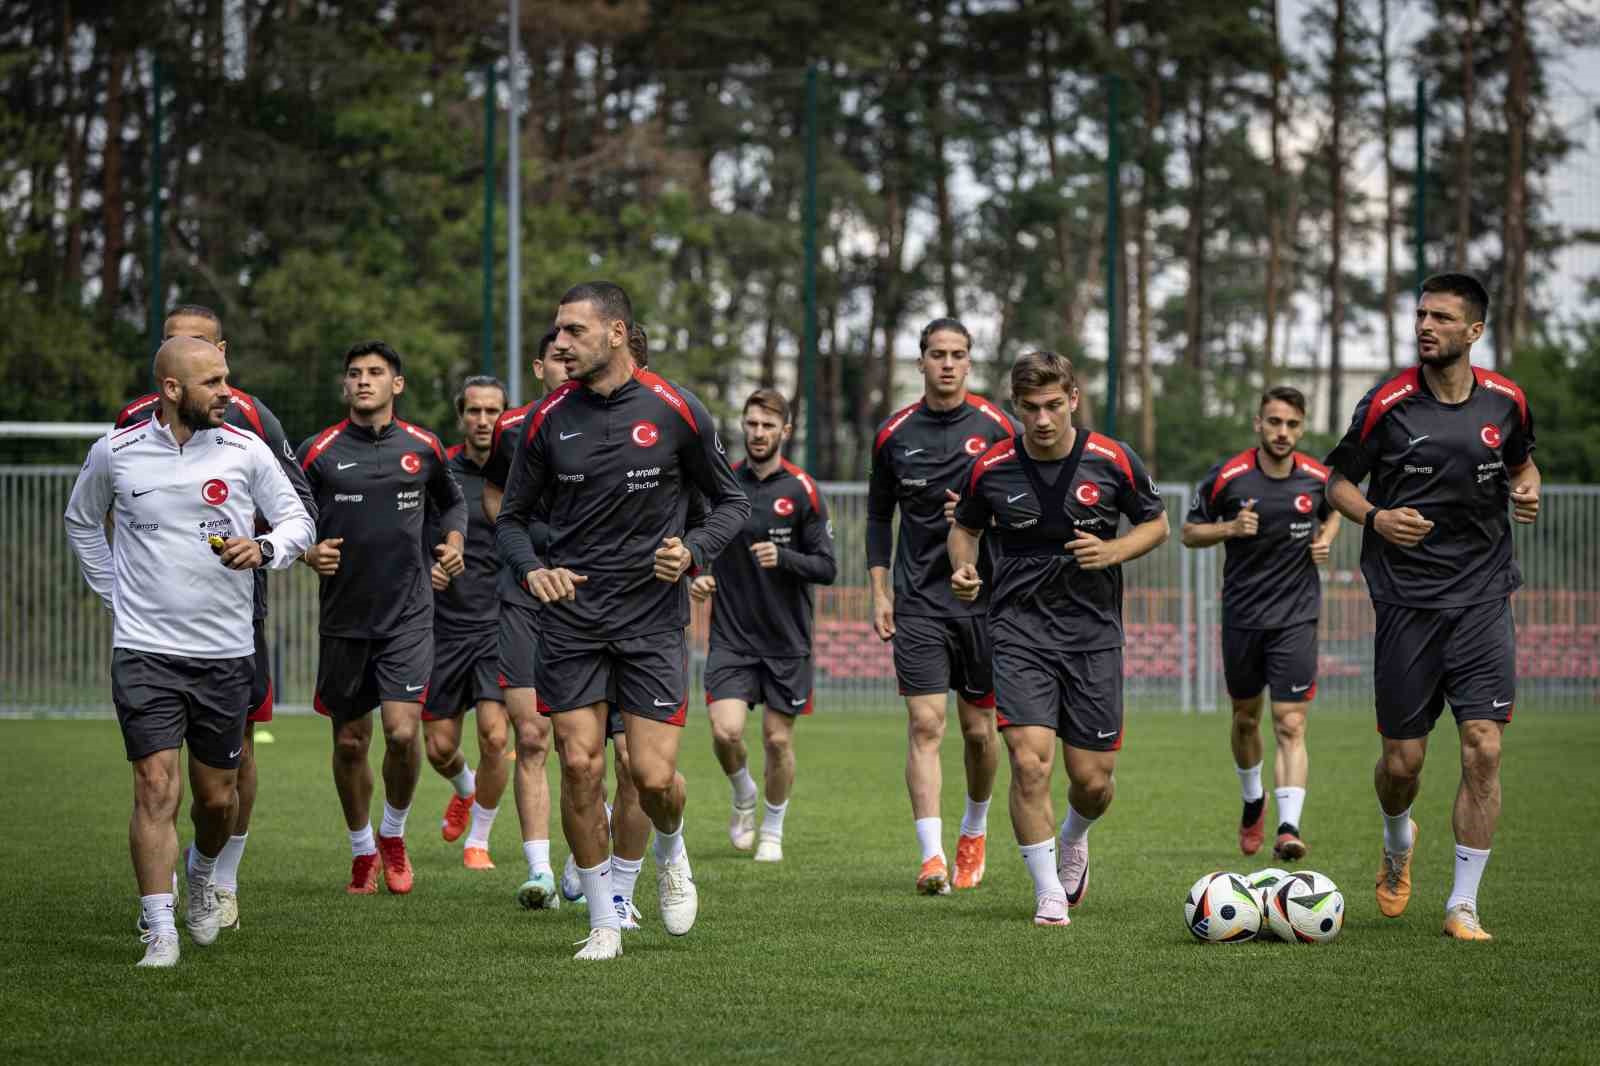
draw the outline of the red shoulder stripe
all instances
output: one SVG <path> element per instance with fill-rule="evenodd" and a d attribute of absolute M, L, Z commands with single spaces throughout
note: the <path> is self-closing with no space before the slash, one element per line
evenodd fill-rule
<path fill-rule="evenodd" d="M 781 465 L 783 469 L 798 480 L 806 491 L 814 512 L 820 512 L 821 508 L 819 493 L 812 478 L 802 469 L 785 459 L 780 459 Z"/>
<path fill-rule="evenodd" d="M 492 456 L 498 449 L 502 431 L 520 424 L 534 406 L 531 402 L 505 412 L 497 419 L 493 431 L 490 453 Z"/>
<path fill-rule="evenodd" d="M 1493 371 L 1474 366 L 1473 370 L 1477 383 L 1484 387 L 1507 396 L 1514 400 L 1518 408 L 1522 426 L 1526 428 L 1528 421 L 1528 409 L 1524 391 L 1510 379 Z"/>
<path fill-rule="evenodd" d="M 1085 451 L 1096 454 L 1113 462 L 1121 471 L 1131 487 L 1134 480 L 1130 461 L 1120 444 L 1114 440 L 1095 432 L 1090 432 L 1088 440 L 1085 445 Z"/>
<path fill-rule="evenodd" d="M 323 432 L 314 442 L 301 464 L 303 470 L 308 470 L 314 461 L 321 456 L 349 423 L 348 417 Z"/>
<path fill-rule="evenodd" d="M 545 397 L 526 420 L 525 442 L 531 441 L 552 410 L 581 386 L 576 380 L 569 380 Z"/>
<path fill-rule="evenodd" d="M 1010 420 L 992 402 L 981 396 L 969 392 L 966 396 L 966 403 L 994 421 L 1004 429 L 1008 438 L 1014 437 L 1014 429 Z"/>
<path fill-rule="evenodd" d="M 1396 405 L 1419 390 L 1419 369 L 1411 367 L 1379 386 L 1374 392 L 1363 423 L 1360 440 L 1364 443 L 1381 418 Z"/>
<path fill-rule="evenodd" d="M 693 414 L 687 403 L 670 382 L 651 371 L 641 368 L 633 373 L 636 380 L 668 404 L 688 425 L 692 432 L 698 435 L 699 429 Z"/>
<path fill-rule="evenodd" d="M 1016 455 L 1016 446 L 1014 440 L 1008 439 L 994 443 L 978 458 L 974 465 L 968 488 L 968 494 L 975 492 L 982 476 L 1005 461 L 1015 459 Z"/>
<path fill-rule="evenodd" d="M 1295 467 L 1324 482 L 1328 481 L 1331 473 L 1330 469 L 1319 461 L 1296 451 L 1293 456 Z"/>
<path fill-rule="evenodd" d="M 923 403 L 919 400 L 897 412 L 888 419 L 878 433 L 874 445 L 874 454 L 880 451 L 898 429 Z"/>
<path fill-rule="evenodd" d="M 263 423 L 258 411 L 256 401 L 246 393 L 238 390 L 232 390 L 231 404 L 238 407 L 254 430 L 256 435 L 264 440 L 266 436 Z"/>
<path fill-rule="evenodd" d="M 463 452 L 464 445 L 458 444 L 446 448 L 445 453 L 446 459 L 453 459 L 459 456 Z"/>
<path fill-rule="evenodd" d="M 230 425 L 223 423 L 219 428 L 235 434 L 244 438 L 249 439 L 251 434 Z"/>
<path fill-rule="evenodd" d="M 110 439 L 116 439 L 135 429 L 145 426 L 153 420 L 153 415 L 148 415 L 129 425 L 114 428 Z"/>
<path fill-rule="evenodd" d="M 114 428 L 124 428 L 132 424 L 133 420 L 152 407 L 159 403 L 159 394 L 151 393 L 129 402 L 118 414 L 114 424 Z"/>
<path fill-rule="evenodd" d="M 1251 448 L 1232 457 L 1223 464 L 1215 481 L 1210 496 L 1210 502 L 1214 503 L 1228 482 L 1257 467 L 1257 449 Z"/>
<path fill-rule="evenodd" d="M 428 445 L 440 461 L 444 462 L 446 458 L 444 450 L 437 437 L 429 431 L 396 418 L 396 422 L 403 430 L 414 438 Z"/>

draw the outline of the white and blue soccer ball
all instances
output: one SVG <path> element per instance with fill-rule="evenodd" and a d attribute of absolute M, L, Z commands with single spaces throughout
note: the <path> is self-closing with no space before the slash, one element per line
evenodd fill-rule
<path fill-rule="evenodd" d="M 1196 939 L 1209 943 L 1235 943 L 1250 940 L 1257 936 L 1263 922 L 1258 896 L 1240 873 L 1214 872 L 1201 877 L 1193 886 L 1185 900 L 1184 913 L 1186 926 Z"/>
<path fill-rule="evenodd" d="M 1324 943 L 1336 937 L 1342 929 L 1345 909 L 1342 893 L 1331 879 L 1316 871 L 1297 871 L 1280 880 L 1265 891 L 1265 916 L 1267 925 L 1276 936 L 1285 941 L 1303 943 Z"/>

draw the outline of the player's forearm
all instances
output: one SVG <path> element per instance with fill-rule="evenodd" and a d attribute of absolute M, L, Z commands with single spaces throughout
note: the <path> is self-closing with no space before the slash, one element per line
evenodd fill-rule
<path fill-rule="evenodd" d="M 1166 541 L 1170 534 L 1169 520 L 1164 513 L 1155 518 L 1133 526 L 1128 533 L 1117 539 L 1121 552 L 1121 562 L 1130 562 L 1148 553 Z"/>
<path fill-rule="evenodd" d="M 1375 508 L 1357 486 L 1335 471 L 1330 478 L 1327 490 L 1327 501 L 1342 515 L 1357 524 L 1364 524 L 1368 513 Z"/>
<path fill-rule="evenodd" d="M 1329 544 L 1336 538 L 1342 523 L 1341 517 L 1337 511 L 1327 518 L 1321 525 L 1316 539 L 1321 543 Z"/>
<path fill-rule="evenodd" d="M 706 571 L 742 528 L 751 511 L 750 501 L 742 491 L 733 488 L 713 497 L 708 496 L 710 505 L 703 525 L 686 533 L 682 542 L 690 549 L 694 565 L 702 572 Z"/>
<path fill-rule="evenodd" d="M 980 534 L 973 532 L 958 524 L 952 524 L 947 535 L 947 551 L 954 571 L 968 565 L 976 566 L 979 555 Z"/>
<path fill-rule="evenodd" d="M 874 599 L 886 598 L 892 594 L 892 585 L 890 572 L 886 566 L 871 566 L 869 570 L 869 582 Z"/>
<path fill-rule="evenodd" d="M 65 521 L 69 544 L 77 559 L 86 583 L 104 602 L 108 609 L 112 606 L 113 576 L 113 555 L 102 525 L 97 522 L 86 523 L 73 515 L 67 515 Z"/>
<path fill-rule="evenodd" d="M 891 518 L 873 516 L 869 514 L 866 529 L 867 552 L 869 568 L 887 570 L 891 563 L 893 546 L 893 533 Z"/>
<path fill-rule="evenodd" d="M 512 499 L 500 509 L 494 525 L 495 541 L 498 557 L 508 566 L 519 581 L 530 571 L 545 568 L 545 564 L 537 551 L 527 528 L 526 520 Z"/>
<path fill-rule="evenodd" d="M 1523 465 L 1514 469 L 1508 469 L 1507 473 L 1514 483 L 1514 487 L 1520 487 L 1525 486 L 1537 489 L 1542 487 L 1542 475 L 1534 460 L 1530 457 Z"/>
<path fill-rule="evenodd" d="M 266 565 L 271 569 L 287 569 L 316 542 L 316 526 L 302 508 L 297 507 L 294 511 L 273 520 L 273 530 L 263 538 L 274 545 L 274 558 Z"/>
<path fill-rule="evenodd" d="M 1185 547 L 1194 548 L 1209 547 L 1229 539 L 1230 523 L 1185 523 L 1181 530 L 1181 542 Z"/>
<path fill-rule="evenodd" d="M 778 567 L 787 570 L 805 581 L 813 584 L 832 585 L 837 575 L 837 565 L 830 553 L 808 553 L 780 547 L 778 551 Z"/>

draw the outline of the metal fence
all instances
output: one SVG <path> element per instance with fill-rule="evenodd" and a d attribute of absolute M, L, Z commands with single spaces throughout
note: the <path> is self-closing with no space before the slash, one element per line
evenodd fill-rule
<path fill-rule="evenodd" d="M 0 715 L 105 713 L 109 708 L 110 619 L 81 580 L 60 519 L 78 468 L 71 466 L 0 466 Z M 1519 634 L 1519 701 L 1543 707 L 1592 708 L 1600 696 L 1600 486 L 1546 486 L 1542 518 L 1534 527 L 1515 527 L 1516 546 L 1527 586 L 1513 599 Z M 1129 709 L 1211 710 L 1226 705 L 1220 662 L 1220 547 L 1194 552 L 1180 547 L 1177 530 L 1187 509 L 1190 486 L 1168 484 L 1160 486 L 1175 532 L 1168 544 L 1125 568 L 1126 693 Z M 823 484 L 832 511 L 840 569 L 835 586 L 817 590 L 816 676 L 819 702 L 841 708 L 898 707 L 890 649 L 872 632 L 865 558 L 865 485 L 858 483 Z M 1374 617 L 1358 567 L 1360 531 L 1345 526 L 1325 571 L 1318 701 L 1369 703 Z M 279 708 L 290 710 L 309 707 L 316 673 L 317 579 L 303 566 L 272 575 L 269 627 Z M 692 640 L 697 670 L 705 648 L 706 613 L 695 609 Z"/>

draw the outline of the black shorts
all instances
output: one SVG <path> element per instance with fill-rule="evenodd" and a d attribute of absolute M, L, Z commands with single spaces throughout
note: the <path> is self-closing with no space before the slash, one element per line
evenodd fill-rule
<path fill-rule="evenodd" d="M 813 711 L 812 660 L 808 657 L 765 658 L 714 646 L 708 653 L 704 674 L 707 703 L 731 699 L 741 700 L 751 707 L 761 704 L 772 710 L 792 717 L 810 715 Z"/>
<path fill-rule="evenodd" d="M 254 621 L 254 664 L 250 698 L 250 709 L 247 720 L 251 723 L 271 722 L 272 718 L 274 695 L 271 674 L 271 666 L 265 630 L 265 619 L 257 617 Z"/>
<path fill-rule="evenodd" d="M 1447 699 L 1457 722 L 1472 720 L 1511 722 L 1516 688 L 1515 630 L 1508 598 L 1459 608 L 1427 609 L 1375 602 L 1376 622 L 1374 685 L 1379 733 L 1389 739 L 1414 739 L 1429 735 Z"/>
<path fill-rule="evenodd" d="M 990 643 L 986 620 L 982 617 L 942 618 L 896 615 L 893 655 L 899 693 L 903 696 L 942 694 L 954 688 L 962 700 L 979 707 L 993 707 L 995 698 Z"/>
<path fill-rule="evenodd" d="M 431 677 L 427 685 L 423 713 L 424 720 L 444 720 L 459 717 L 481 700 L 501 701 L 503 697 L 498 680 L 498 650 L 497 627 L 487 623 L 475 631 L 448 633 L 434 632 L 434 653 Z"/>
<path fill-rule="evenodd" d="M 536 675 L 540 709 L 551 715 L 600 703 L 615 702 L 622 712 L 683 727 L 687 716 L 688 652 L 685 631 L 676 628 L 651 635 L 617 640 L 595 640 L 545 626 L 539 636 Z"/>
<path fill-rule="evenodd" d="M 1091 751 L 1119 751 L 1123 738 L 1123 656 L 1121 648 L 1086 651 L 1066 651 L 999 642 L 994 651 L 997 725 L 1002 729 L 1012 726 L 1041 726 L 1053 729 L 1068 746 Z"/>
<path fill-rule="evenodd" d="M 191 755 L 205 765 L 220 769 L 237 769 L 243 745 L 254 664 L 251 656 L 227 659 L 204 659 L 120 649 L 113 649 L 111 676 L 114 703 L 130 763 L 164 750 L 178 749 L 187 743 Z"/>
<path fill-rule="evenodd" d="M 382 638 L 351 638 L 327 636 L 320 637 L 317 687 L 314 700 L 315 710 L 341 724 L 367 715 L 382 701 L 425 703 L 433 654 L 433 631 L 429 628 L 409 631 Z"/>
<path fill-rule="evenodd" d="M 1270 700 L 1275 703 L 1309 702 L 1315 699 L 1318 657 L 1317 621 L 1308 621 L 1277 629 L 1251 629 L 1222 626 L 1223 665 L 1227 690 L 1233 699 L 1250 699 L 1259 695 L 1264 687 L 1270 689 Z"/>
<path fill-rule="evenodd" d="M 500 688 L 534 688 L 539 626 L 538 610 L 525 604 L 501 601 L 497 633 L 497 680 Z"/>

